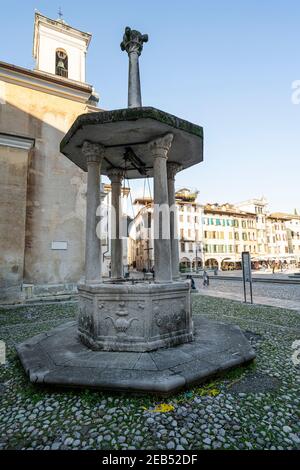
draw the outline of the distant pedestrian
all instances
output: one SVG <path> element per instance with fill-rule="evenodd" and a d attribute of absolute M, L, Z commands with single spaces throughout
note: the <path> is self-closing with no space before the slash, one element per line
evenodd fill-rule
<path fill-rule="evenodd" d="M 187 275 L 186 278 L 187 279 L 191 281 L 191 289 L 194 290 L 196 289 L 195 282 L 192 276 L 193 275 Z"/>
<path fill-rule="evenodd" d="M 208 274 L 206 270 L 204 270 L 203 275 L 203 285 L 204 287 L 208 287 L 209 285 L 209 278 Z"/>
<path fill-rule="evenodd" d="M 214 275 L 217 276 L 218 274 L 218 267 L 215 267 L 214 270 Z"/>

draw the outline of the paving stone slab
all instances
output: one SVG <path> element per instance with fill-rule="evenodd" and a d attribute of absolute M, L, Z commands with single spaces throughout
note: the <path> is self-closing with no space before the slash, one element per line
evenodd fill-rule
<path fill-rule="evenodd" d="M 273 392 L 279 389 L 281 385 L 281 381 L 277 378 L 271 376 L 267 374 L 254 373 L 246 377 L 234 384 L 231 388 L 231 393 L 262 393 Z"/>
<path fill-rule="evenodd" d="M 169 393 L 194 383 L 201 382 L 218 373 L 253 360 L 255 356 L 253 349 L 239 327 L 209 320 L 199 316 L 194 316 L 194 322 L 195 330 L 193 342 L 175 347 L 162 349 L 155 351 L 142 353 L 138 352 L 120 352 L 92 351 L 80 342 L 77 333 L 77 322 L 69 322 L 56 328 L 45 334 L 39 335 L 18 345 L 17 349 L 20 359 L 31 382 L 49 384 L 57 386 L 80 387 L 112 390 Z"/>

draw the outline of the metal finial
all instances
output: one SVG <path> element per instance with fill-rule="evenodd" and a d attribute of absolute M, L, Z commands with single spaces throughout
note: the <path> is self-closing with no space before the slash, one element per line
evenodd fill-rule
<path fill-rule="evenodd" d="M 63 14 L 61 8 L 62 7 L 59 7 L 58 14 L 60 20 L 62 20 Z"/>

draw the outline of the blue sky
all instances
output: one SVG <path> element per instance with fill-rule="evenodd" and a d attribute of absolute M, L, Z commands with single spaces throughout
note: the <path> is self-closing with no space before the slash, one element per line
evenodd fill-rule
<path fill-rule="evenodd" d="M 32 46 L 34 8 L 55 19 L 60 5 L 66 21 L 73 26 L 93 34 L 87 60 L 87 81 L 95 86 L 100 95 L 100 106 L 109 109 L 127 107 L 127 56 L 120 51 L 119 45 L 126 25 L 149 34 L 149 41 L 145 46 L 140 61 L 143 104 L 157 107 L 203 126 L 205 135 L 204 162 L 177 175 L 177 185 L 199 188 L 201 202 L 235 202 L 264 195 L 269 200 L 270 210 L 291 211 L 297 207 L 300 213 L 300 105 L 291 103 L 292 82 L 300 79 L 300 2 L 296 0 L 153 0 L 149 1 L 135 0 L 86 1 L 68 0 L 1 0 L 0 60 L 33 69 Z"/>

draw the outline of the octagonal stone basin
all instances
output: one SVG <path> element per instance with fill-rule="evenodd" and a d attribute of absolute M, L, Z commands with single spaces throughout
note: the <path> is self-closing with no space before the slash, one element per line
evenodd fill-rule
<path fill-rule="evenodd" d="M 79 336 L 82 342 L 93 350 L 116 351 L 138 351 L 143 352 L 190 342 L 193 338 L 193 330 L 190 295 L 190 286 L 188 282 L 156 283 L 143 283 L 133 284 L 129 282 L 115 283 L 104 283 L 92 285 L 82 284 L 78 286 L 79 296 L 79 306 L 78 329 Z"/>

